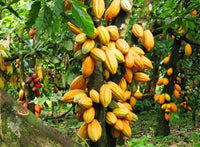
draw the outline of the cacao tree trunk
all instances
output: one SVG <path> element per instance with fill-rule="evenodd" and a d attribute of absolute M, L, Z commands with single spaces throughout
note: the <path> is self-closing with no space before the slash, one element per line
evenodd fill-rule
<path fill-rule="evenodd" d="M 174 80 L 176 79 L 177 75 L 177 63 L 179 59 L 179 51 L 181 43 L 181 40 L 179 40 L 175 39 L 172 48 L 171 56 L 170 61 L 166 68 L 167 69 L 171 67 L 173 68 L 173 74 L 170 76 L 165 75 L 169 80 L 169 84 L 165 86 L 164 87 L 162 93 L 167 93 L 172 97 L 174 89 Z M 158 114 L 157 121 L 158 125 L 157 123 L 156 131 L 155 135 L 158 136 L 168 136 L 170 133 L 169 121 L 166 121 L 165 118 L 165 112 L 164 110 L 160 110 Z"/>
<path fill-rule="evenodd" d="M 34 147 L 39 146 L 41 147 L 46 146 L 51 147 L 55 146 L 59 147 L 70 146 L 76 147 L 77 146 L 81 146 L 81 145 L 75 142 L 70 138 L 67 136 L 65 136 L 60 132 L 54 128 L 51 127 L 38 118 L 30 111 L 9 96 L 4 92 L 0 90 L 0 97 L 1 109 L 0 118 L 0 146 L 21 147 L 30 146 Z"/>

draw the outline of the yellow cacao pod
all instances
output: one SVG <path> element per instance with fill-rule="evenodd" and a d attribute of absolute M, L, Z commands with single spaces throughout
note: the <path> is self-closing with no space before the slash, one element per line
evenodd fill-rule
<path fill-rule="evenodd" d="M 116 123 L 117 119 L 117 118 L 113 112 L 107 112 L 106 115 L 106 122 L 110 125 L 114 125 Z"/>
<path fill-rule="evenodd" d="M 121 0 L 121 7 L 123 11 L 127 12 L 131 12 L 132 6 L 133 4 L 129 1 L 131 0 Z"/>
<path fill-rule="evenodd" d="M 90 139 L 94 142 L 96 142 L 101 138 L 102 132 L 102 128 L 99 122 L 97 122 L 99 121 L 95 119 L 90 123 L 88 125 L 88 135 Z"/>
<path fill-rule="evenodd" d="M 95 116 L 95 111 L 94 107 L 91 107 L 87 109 L 83 112 L 83 119 L 85 123 L 89 123 L 93 121 Z"/>
<path fill-rule="evenodd" d="M 154 39 L 153 35 L 150 30 L 145 30 L 143 34 L 142 40 L 144 47 L 148 50 L 146 51 L 150 51 L 154 46 Z"/>
<path fill-rule="evenodd" d="M 163 103 L 165 104 L 162 104 L 161 109 L 165 110 L 166 109 L 168 104 L 167 103 Z"/>
<path fill-rule="evenodd" d="M 94 28 L 94 32 L 93 36 L 86 36 L 91 39 L 95 39 L 98 35 L 99 33 L 97 29 L 98 28 Z"/>
<path fill-rule="evenodd" d="M 101 49 L 97 48 L 93 48 L 90 52 L 90 56 L 94 59 L 98 61 L 103 62 L 106 60 L 106 56 L 104 51 Z"/>
<path fill-rule="evenodd" d="M 92 75 L 92 74 L 94 70 L 95 63 L 94 59 L 90 56 L 88 56 L 83 60 L 82 65 L 82 67 L 81 72 L 82 70 L 82 75 L 86 78 Z"/>
<path fill-rule="evenodd" d="M 132 97 L 130 99 L 130 104 L 133 108 L 136 104 L 136 98 Z"/>
<path fill-rule="evenodd" d="M 170 60 L 171 55 L 168 55 L 168 56 L 164 58 L 163 62 L 164 64 L 168 64 Z"/>
<path fill-rule="evenodd" d="M 90 108 L 93 104 L 92 100 L 90 99 L 92 98 L 86 97 L 82 97 L 78 102 L 78 103 L 81 107 L 85 109 Z"/>
<path fill-rule="evenodd" d="M 107 84 L 103 84 L 100 88 L 100 101 L 103 106 L 104 107 L 106 108 L 106 106 L 107 108 L 110 103 L 112 99 L 112 93 L 111 89 Z"/>
<path fill-rule="evenodd" d="M 87 39 L 87 37 L 85 33 L 81 33 L 77 35 L 75 39 L 75 43 L 76 42 L 79 44 L 83 44 Z"/>
<path fill-rule="evenodd" d="M 106 11 L 104 17 L 105 21 L 107 21 L 111 20 L 115 17 L 117 16 L 120 11 L 121 7 L 121 1 L 119 0 L 113 0 L 112 2 Z"/>
<path fill-rule="evenodd" d="M 150 80 L 150 79 L 148 75 L 144 73 L 140 72 L 136 72 L 134 75 L 134 80 L 141 82 L 151 81 Z"/>
<path fill-rule="evenodd" d="M 83 54 L 87 54 L 88 53 L 93 49 L 95 45 L 95 41 L 90 39 L 88 39 L 83 43 L 82 48 L 83 49 L 81 49 Z"/>
<path fill-rule="evenodd" d="M 78 103 L 78 102 L 82 97 L 86 97 L 88 95 L 85 93 L 80 93 L 76 95 L 75 94 L 73 101 L 74 103 Z"/>
<path fill-rule="evenodd" d="M 131 91 L 125 90 L 124 93 L 124 97 L 123 101 L 128 101 L 126 100 L 130 99 L 131 95 Z"/>
<path fill-rule="evenodd" d="M 133 110 L 131 105 L 130 104 L 126 102 L 122 102 L 123 105 L 130 111 L 132 111 Z M 131 91 L 126 91 L 129 92 Z M 129 99 L 130 99 L 130 98 L 129 97 Z"/>
<path fill-rule="evenodd" d="M 124 118 L 127 114 L 128 116 L 129 111 L 125 110 L 127 109 L 121 108 L 116 108 L 112 111 L 116 116 L 118 118 Z"/>
<path fill-rule="evenodd" d="M 110 74 L 108 70 L 106 68 L 103 72 L 103 74 L 105 78 L 105 80 L 109 80 L 108 79 L 110 76 Z"/>
<path fill-rule="evenodd" d="M 118 85 L 112 81 L 111 81 L 107 82 L 107 83 L 111 89 L 113 97 L 118 101 L 123 101 L 124 97 L 124 93 L 122 89 L 121 89 L 119 85 Z"/>
<path fill-rule="evenodd" d="M 105 53 L 106 57 L 105 64 L 108 71 L 112 74 L 116 74 L 118 66 L 118 63 L 115 55 L 111 50 L 107 49 L 106 48 Z"/>
<path fill-rule="evenodd" d="M 179 91 L 175 89 L 173 92 L 176 99 L 177 97 L 177 100 L 180 96 L 180 95 Z"/>
<path fill-rule="evenodd" d="M 121 63 L 125 62 L 125 60 L 124 56 L 118 49 L 114 48 L 109 48 L 114 54 L 118 62 Z"/>
<path fill-rule="evenodd" d="M 142 98 L 143 94 L 140 92 L 136 92 L 133 94 L 133 98 L 134 97 L 138 99 Z"/>
<path fill-rule="evenodd" d="M 143 61 L 141 59 L 140 55 L 139 55 L 134 51 L 132 50 L 133 57 L 134 61 L 134 63 L 133 68 L 134 66 L 137 70 L 138 69 L 142 70 L 143 68 Z"/>
<path fill-rule="evenodd" d="M 108 44 L 110 40 L 110 36 L 108 30 L 103 26 L 99 26 L 97 29 L 99 33 L 98 37 L 101 43 L 105 45 L 109 45 Z"/>
<path fill-rule="evenodd" d="M 124 54 L 128 53 L 129 49 L 130 48 L 128 43 L 123 39 L 119 39 L 117 40 L 116 41 L 116 48 Z"/>
<path fill-rule="evenodd" d="M 114 41 L 110 41 L 107 46 L 109 47 L 107 48 L 116 48 L 116 45 Z"/>
<path fill-rule="evenodd" d="M 123 123 L 121 119 L 117 119 L 116 123 L 114 124 L 114 128 L 119 131 L 122 131 L 123 129 Z"/>
<path fill-rule="evenodd" d="M 86 81 L 84 77 L 82 76 L 84 75 L 80 75 L 78 76 L 74 79 L 70 85 L 70 90 L 75 89 L 83 89 L 83 85 L 84 86 Z"/>
<path fill-rule="evenodd" d="M 117 41 L 115 40 L 119 39 L 119 34 L 117 26 L 113 25 L 109 25 L 111 26 L 107 26 L 106 28 L 108 31 L 110 36 L 110 40 Z"/>
<path fill-rule="evenodd" d="M 138 55 L 145 55 L 145 52 L 140 48 L 136 46 L 134 46 L 130 48 L 130 50 L 134 50 Z"/>
<path fill-rule="evenodd" d="M 190 44 L 186 44 L 185 49 L 185 55 L 189 57 L 192 53 L 192 49 Z"/>
<path fill-rule="evenodd" d="M 123 128 L 122 133 L 127 137 L 131 137 L 131 128 L 128 121 L 126 120 L 122 120 L 123 126 Z"/>
<path fill-rule="evenodd" d="M 118 85 L 119 85 L 122 90 L 125 91 L 127 88 L 127 83 L 124 77 L 122 77 Z"/>
<path fill-rule="evenodd" d="M 88 124 L 87 123 L 83 123 L 79 129 L 78 131 L 78 135 L 85 139 L 88 137 Z"/>
<path fill-rule="evenodd" d="M 125 67 L 125 73 L 124 77 L 127 82 L 130 83 L 132 82 L 133 78 L 133 74 L 132 69 Z"/>
<path fill-rule="evenodd" d="M 153 66 L 151 60 L 146 57 L 142 55 L 141 58 L 141 59 L 143 63 L 143 68 L 146 69 L 153 69 Z"/>
<path fill-rule="evenodd" d="M 177 110 L 177 105 L 174 103 L 170 103 L 171 107 L 171 111 L 176 113 L 178 109 Z"/>
<path fill-rule="evenodd" d="M 104 0 L 93 0 L 92 3 L 92 11 L 94 16 L 99 19 L 103 16 L 105 9 L 105 4 Z"/>
<path fill-rule="evenodd" d="M 171 98 L 169 94 L 167 93 L 165 93 L 165 97 L 166 101 L 171 101 Z"/>
<path fill-rule="evenodd" d="M 61 100 L 62 101 L 68 103 L 72 103 L 74 98 L 77 94 L 84 93 L 85 93 L 84 90 L 78 89 L 74 89 L 72 90 L 71 90 L 65 93 Z"/>
<path fill-rule="evenodd" d="M 99 94 L 98 91 L 94 90 L 96 89 L 91 89 L 89 93 L 89 95 L 93 102 L 98 103 L 100 102 Z"/>
<path fill-rule="evenodd" d="M 111 134 L 113 138 L 118 138 L 121 132 L 121 131 L 116 130 L 113 126 L 111 129 Z"/>
<path fill-rule="evenodd" d="M 170 76 L 173 74 L 173 68 L 169 68 L 167 71 L 167 75 Z"/>
<path fill-rule="evenodd" d="M 81 33 L 83 33 L 83 31 L 81 30 L 73 24 L 70 22 L 67 23 L 67 24 L 71 32 L 77 35 Z"/>
<path fill-rule="evenodd" d="M 133 67 L 135 62 L 134 55 L 135 51 L 131 50 L 129 50 L 125 55 L 125 60 L 124 65 L 125 63 L 125 67 L 132 68 Z"/>
<path fill-rule="evenodd" d="M 18 94 L 19 98 L 22 99 L 24 98 L 24 94 L 25 94 L 23 89 L 20 89 L 19 93 Z"/>
<path fill-rule="evenodd" d="M 132 27 L 132 31 L 134 35 L 138 38 L 142 38 L 143 36 L 143 31 L 144 33 L 142 26 L 138 24 L 134 24 Z"/>
<path fill-rule="evenodd" d="M 182 88 L 181 87 L 179 84 L 175 84 L 175 88 L 177 91 L 181 91 Z"/>

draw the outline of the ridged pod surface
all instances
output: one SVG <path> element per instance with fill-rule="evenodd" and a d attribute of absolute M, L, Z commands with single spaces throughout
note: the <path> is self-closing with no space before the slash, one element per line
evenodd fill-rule
<path fill-rule="evenodd" d="M 75 39 L 75 43 L 76 42 L 79 44 L 83 44 L 87 39 L 87 37 L 85 33 L 81 33 L 77 35 Z"/>
<path fill-rule="evenodd" d="M 133 108 L 136 104 L 136 98 L 132 97 L 130 99 L 130 104 Z"/>
<path fill-rule="evenodd" d="M 95 17 L 99 19 L 103 16 L 105 9 L 105 4 L 104 0 L 92 0 L 92 11 Z"/>
<path fill-rule="evenodd" d="M 121 63 L 125 62 L 125 60 L 124 56 L 118 49 L 114 48 L 109 48 L 114 54 L 118 62 Z"/>
<path fill-rule="evenodd" d="M 83 123 L 79 129 L 78 131 L 78 135 L 85 139 L 88 137 L 88 124 L 87 123 Z"/>
<path fill-rule="evenodd" d="M 77 94 L 84 93 L 85 93 L 84 90 L 76 89 L 72 89 L 74 90 L 71 90 L 65 93 L 61 100 L 62 101 L 68 103 L 72 103 L 74 98 Z"/>
<path fill-rule="evenodd" d="M 73 24 L 70 22 L 67 23 L 69 28 L 71 32 L 77 35 L 81 33 L 83 33 L 83 31 L 81 30 Z"/>
<path fill-rule="evenodd" d="M 110 103 L 112 99 L 112 93 L 111 89 L 107 84 L 103 84 L 100 88 L 100 93 L 99 91 L 100 95 L 100 101 L 104 108 L 105 107 L 106 109 L 106 106 L 107 108 Z"/>
<path fill-rule="evenodd" d="M 93 74 L 95 62 L 93 58 L 91 56 L 87 56 L 83 61 L 82 63 L 82 67 L 81 72 L 82 70 L 82 75 L 86 78 L 90 76 L 91 76 L 92 72 Z"/>
<path fill-rule="evenodd" d="M 125 54 L 125 62 L 124 63 L 126 67 L 131 68 L 134 66 L 135 61 L 134 56 L 134 52 L 136 51 L 130 50 Z"/>
<path fill-rule="evenodd" d="M 144 47 L 148 50 L 146 51 L 150 51 L 154 46 L 154 39 L 153 35 L 150 30 L 145 30 L 143 35 L 142 40 Z"/>
<path fill-rule="evenodd" d="M 130 83 L 133 81 L 133 74 L 132 69 L 126 67 L 125 69 L 125 73 L 124 77 L 127 82 Z"/>
<path fill-rule="evenodd" d="M 88 53 L 93 49 L 95 45 L 95 41 L 91 39 L 87 39 L 83 44 L 82 46 L 82 50 L 81 48 L 83 54 L 87 54 Z"/>
<path fill-rule="evenodd" d="M 163 104 L 165 101 L 165 95 L 163 94 L 161 94 L 159 98 L 159 104 Z"/>
<path fill-rule="evenodd" d="M 177 97 L 177 100 L 180 96 L 180 94 L 178 90 L 174 89 L 173 93 L 176 99 Z"/>
<path fill-rule="evenodd" d="M 144 33 L 142 26 L 138 24 L 134 24 L 132 27 L 132 31 L 134 35 L 138 38 L 144 37 L 143 36 L 143 31 Z"/>
<path fill-rule="evenodd" d="M 96 60 L 102 62 L 104 62 L 106 60 L 106 56 L 104 51 L 101 49 L 97 48 L 93 48 L 90 52 L 91 57 Z"/>
<path fill-rule="evenodd" d="M 111 20 L 115 17 L 117 16 L 120 11 L 121 7 L 121 0 L 113 0 L 112 2 L 106 11 L 104 17 L 105 21 L 107 21 Z"/>
<path fill-rule="evenodd" d="M 117 118 L 113 112 L 107 112 L 106 115 L 106 122 L 110 125 L 114 125 L 116 123 L 117 119 Z"/>
<path fill-rule="evenodd" d="M 86 36 L 91 39 L 95 39 L 98 35 L 99 33 L 97 29 L 98 28 L 94 28 L 94 32 L 93 36 Z"/>
<path fill-rule="evenodd" d="M 134 80 L 138 80 L 136 81 L 143 82 L 150 81 L 150 79 L 148 75 L 144 73 L 140 72 L 138 72 L 134 74 Z"/>
<path fill-rule="evenodd" d="M 175 84 L 175 88 L 177 91 L 181 91 L 182 88 L 181 87 L 179 84 Z"/>
<path fill-rule="evenodd" d="M 168 56 L 164 58 L 163 62 L 165 65 L 169 63 L 170 59 L 171 56 L 169 54 Z"/>
<path fill-rule="evenodd" d="M 122 120 L 123 126 L 123 128 L 122 133 L 127 137 L 131 137 L 131 129 L 128 121 L 126 120 Z"/>
<path fill-rule="evenodd" d="M 87 109 L 83 112 L 83 119 L 85 123 L 89 123 L 93 121 L 95 116 L 95 111 L 94 107 L 91 107 Z"/>
<path fill-rule="evenodd" d="M 113 138 L 118 138 L 120 135 L 121 131 L 116 130 L 114 127 L 111 127 L 111 134 Z"/>
<path fill-rule="evenodd" d="M 123 123 L 121 119 L 117 119 L 116 123 L 114 124 L 114 128 L 119 131 L 122 131 L 123 129 Z"/>
<path fill-rule="evenodd" d="M 134 97 L 139 99 L 142 98 L 143 94 L 140 92 L 135 92 L 133 95 Z"/>
<path fill-rule="evenodd" d="M 124 96 L 124 92 L 123 91 L 120 87 L 120 86 L 113 82 L 114 81 L 110 81 L 106 83 L 109 85 L 110 89 L 111 87 L 113 97 L 118 101 L 123 101 Z"/>
<path fill-rule="evenodd" d="M 141 59 L 143 63 L 143 68 L 146 69 L 153 69 L 153 66 L 151 60 L 144 56 L 141 56 Z"/>
<path fill-rule="evenodd" d="M 127 109 L 121 108 L 115 108 L 112 112 L 114 113 L 117 118 L 123 118 L 128 115 L 129 111 L 125 110 Z"/>
<path fill-rule="evenodd" d="M 167 71 L 167 75 L 170 76 L 173 74 L 173 68 L 169 68 Z"/>
<path fill-rule="evenodd" d="M 109 45 L 108 44 L 110 40 L 110 36 L 108 30 L 103 26 L 99 26 L 97 29 L 99 33 L 98 37 L 101 43 L 105 45 Z"/>
<path fill-rule="evenodd" d="M 127 88 L 127 83 L 124 77 L 122 77 L 118 85 L 120 86 L 123 91 L 125 91 Z"/>
<path fill-rule="evenodd" d="M 108 71 L 112 74 L 116 74 L 118 66 L 118 63 L 115 55 L 111 50 L 107 49 L 106 48 L 105 53 L 106 57 L 105 64 Z"/>
<path fill-rule="evenodd" d="M 116 48 L 122 52 L 124 54 L 128 53 L 129 49 L 130 48 L 128 43 L 123 39 L 118 39 L 116 42 Z"/>
<path fill-rule="evenodd" d="M 82 97 L 78 102 L 78 103 L 81 107 L 85 109 L 90 108 L 93 104 L 92 100 L 90 99 L 92 98 L 86 97 Z"/>
<path fill-rule="evenodd" d="M 145 55 L 145 52 L 140 48 L 136 46 L 132 46 L 134 47 L 130 47 L 130 50 L 134 50 L 138 55 Z"/>
<path fill-rule="evenodd" d="M 131 0 L 121 0 L 121 7 L 123 11 L 127 12 L 131 12 L 132 6 L 131 2 L 129 1 Z"/>
<path fill-rule="evenodd" d="M 86 80 L 85 79 L 83 76 L 84 75 L 80 75 L 76 77 L 72 82 L 70 86 L 70 90 L 75 89 L 82 89 L 84 85 Z"/>
<path fill-rule="evenodd" d="M 90 139 L 94 142 L 97 142 L 100 138 L 102 134 L 102 128 L 99 122 L 97 122 L 99 121 L 95 119 L 90 123 L 88 125 L 88 135 Z"/>
<path fill-rule="evenodd" d="M 115 40 L 119 39 L 119 32 L 117 26 L 113 25 L 109 25 L 111 26 L 107 26 L 106 28 L 108 31 L 110 36 L 110 40 L 117 41 Z"/>
<path fill-rule="evenodd" d="M 94 89 L 91 89 L 89 93 L 89 95 L 93 102 L 98 103 L 100 102 L 100 97 L 99 99 L 100 95 L 99 97 L 99 92 Z"/>
<path fill-rule="evenodd" d="M 163 84 L 163 78 L 162 78 L 158 80 L 156 84 L 160 86 L 161 85 Z"/>

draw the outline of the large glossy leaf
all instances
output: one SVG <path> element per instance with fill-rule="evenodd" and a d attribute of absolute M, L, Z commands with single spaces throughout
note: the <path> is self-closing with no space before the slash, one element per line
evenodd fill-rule
<path fill-rule="evenodd" d="M 54 14 L 58 17 L 60 16 L 61 12 L 65 11 L 64 10 L 64 0 L 54 0 L 55 2 L 54 1 L 55 4 L 53 10 Z"/>

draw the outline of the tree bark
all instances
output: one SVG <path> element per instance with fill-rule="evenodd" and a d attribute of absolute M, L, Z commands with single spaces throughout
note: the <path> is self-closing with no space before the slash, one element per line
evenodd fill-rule
<path fill-rule="evenodd" d="M 41 147 L 46 146 L 51 147 L 55 146 L 59 147 L 66 146 L 71 146 L 76 147 L 81 146 L 81 145 L 75 142 L 70 138 L 67 136 L 65 136 L 60 132 L 54 128 L 53 128 L 49 126 L 40 119 L 36 117 L 33 113 L 12 98 L 2 91 L 0 91 L 0 101 L 1 105 L 0 122 L 0 136 L 1 142 L 0 146 L 11 146 L 16 147 L 20 146 L 21 147 L 26 146 Z"/>

